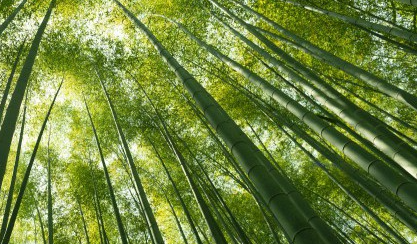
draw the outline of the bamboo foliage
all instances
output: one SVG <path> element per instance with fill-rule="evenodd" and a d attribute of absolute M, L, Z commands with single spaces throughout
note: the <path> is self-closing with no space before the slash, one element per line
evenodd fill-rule
<path fill-rule="evenodd" d="M 411 1 L 401 4 L 397 1 L 301 1 L 285 0 L 275 3 L 228 0 L 187 1 L 51 0 L 44 2 L 1 0 L 0 5 L 0 206 L 1 213 L 0 243 L 144 243 L 148 244 L 171 243 L 327 243 L 414 243 L 417 239 L 417 125 L 414 121 L 416 106 L 415 66 L 417 14 Z M 65 86 L 55 87 L 57 77 L 65 77 Z M 48 138 L 44 138 L 45 128 L 49 130 Z"/>

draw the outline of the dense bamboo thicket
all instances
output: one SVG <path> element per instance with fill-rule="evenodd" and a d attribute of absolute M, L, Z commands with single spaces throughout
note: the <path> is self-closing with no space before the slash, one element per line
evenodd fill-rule
<path fill-rule="evenodd" d="M 229 0 L 131 0 L 47 0 L 0 0 L 0 7 L 0 234 L 0 243 L 151 243 L 293 243 L 297 244 L 324 243 L 417 243 L 417 17 L 417 2 L 413 0 L 330 0 L 279 0 L 275 1 Z"/>

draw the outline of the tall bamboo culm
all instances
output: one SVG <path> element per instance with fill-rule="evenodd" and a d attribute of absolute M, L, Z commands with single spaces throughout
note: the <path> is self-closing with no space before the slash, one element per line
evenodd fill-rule
<path fill-rule="evenodd" d="M 265 165 L 265 160 L 269 162 L 235 123 L 217 103 L 211 95 L 196 81 L 192 75 L 182 67 L 162 45 L 143 23 L 138 20 L 131 12 L 122 5 L 119 1 L 115 0 L 116 3 L 124 12 L 147 37 L 167 64 L 172 69 L 196 102 L 198 106 L 203 112 L 211 125 L 225 142 L 234 155 L 238 160 L 246 173 L 257 188 L 287 233 L 290 238 L 289 242 L 298 243 L 318 243 L 322 242 L 326 239 L 332 239 L 333 243 L 339 243 L 339 240 L 335 237 L 331 231 L 326 233 L 326 236 L 320 236 L 317 231 L 313 228 L 305 217 L 282 189 L 277 180 L 281 181 L 286 181 L 280 174 L 277 179 L 275 174 L 273 178 Z M 317 216 L 312 216 L 314 219 L 318 219 Z"/>

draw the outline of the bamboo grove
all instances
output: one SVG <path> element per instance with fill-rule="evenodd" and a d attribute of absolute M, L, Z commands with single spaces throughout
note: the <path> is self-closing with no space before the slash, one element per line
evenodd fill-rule
<path fill-rule="evenodd" d="M 417 2 L 413 0 L 279 0 L 275 1 L 209 0 L 128 1 L 118 0 L 45 0 L 0 0 L 0 208 L 1 212 L 0 243 L 153 243 L 327 243 L 417 243 L 417 28 Z"/>

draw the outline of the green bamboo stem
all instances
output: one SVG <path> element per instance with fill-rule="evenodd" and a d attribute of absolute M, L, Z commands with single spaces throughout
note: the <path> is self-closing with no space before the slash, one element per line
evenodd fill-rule
<path fill-rule="evenodd" d="M 83 225 L 83 229 L 85 234 L 86 239 L 86 243 L 89 244 L 90 244 L 90 238 L 88 233 L 88 229 L 87 225 L 82 208 L 81 203 L 78 197 L 76 197 L 76 201 L 78 206 L 78 208 Z"/>
<path fill-rule="evenodd" d="M 190 154 L 201 170 L 210 187 L 208 188 L 213 191 L 214 195 L 213 197 L 220 203 L 220 208 L 225 210 L 229 218 L 231 223 L 235 230 L 238 235 L 239 239 L 241 243 L 250 244 L 251 242 L 250 240 L 230 209 L 217 189 L 209 176 L 200 161 L 193 152 L 188 145 L 185 140 L 181 139 L 177 134 L 176 136 L 182 143 Z"/>
<path fill-rule="evenodd" d="M 21 2 L 12 12 L 3 22 L 0 26 L 0 37 L 1 35 L 12 21 L 13 21 L 16 16 L 24 6 L 26 4 L 27 0 L 22 0 Z"/>
<path fill-rule="evenodd" d="M 211 126 L 217 131 L 231 151 L 238 159 L 247 174 L 259 191 L 275 215 L 280 221 L 290 237 L 290 241 L 297 243 L 319 243 L 321 238 L 306 220 L 304 216 L 300 214 L 298 209 L 294 207 L 291 201 L 275 180 L 276 177 L 272 178 L 264 164 L 265 157 L 259 151 L 241 130 L 227 114 L 207 92 L 172 56 L 162 45 L 143 23 L 139 21 L 136 17 L 119 2 L 115 0 L 115 2 L 124 12 L 142 31 L 148 38 L 164 60 L 175 73 L 198 104 L 199 108 L 204 111 L 205 116 L 209 119 Z"/>
<path fill-rule="evenodd" d="M 11 181 L 9 186 L 7 199 L 4 211 L 2 223 L 0 233 L 0 240 L 2 240 L 4 236 L 7 226 L 9 219 L 10 212 L 12 205 L 14 195 L 14 191 L 18 170 L 18 166 L 19 164 L 22 145 L 26 120 L 27 102 L 28 97 L 28 93 L 26 93 L 25 105 L 24 107 L 22 119 L 21 127 L 17 149 L 16 154 Z"/>
<path fill-rule="evenodd" d="M 87 103 L 84 98 L 84 102 L 86 107 L 87 112 L 95 138 L 98 151 L 99 151 L 100 157 L 108 188 L 112 205 L 115 216 L 117 223 L 118 229 L 120 236 L 120 238 L 123 244 L 128 244 L 128 242 L 126 232 L 123 224 L 122 221 L 120 213 L 115 196 L 114 190 L 110 178 L 107 168 L 99 139 L 88 107 Z"/>
<path fill-rule="evenodd" d="M 53 202 L 52 195 L 52 191 L 51 172 L 51 168 L 50 147 L 50 143 L 51 125 L 49 129 L 47 148 L 47 194 L 48 224 L 48 242 L 49 244 L 53 244 L 54 242 L 53 235 L 54 231 L 53 224 L 53 205 L 52 200 Z"/>
<path fill-rule="evenodd" d="M 154 215 L 148 199 L 135 165 L 129 146 L 119 122 L 115 109 L 109 95 L 102 79 L 99 72 L 96 69 L 96 73 L 99 79 L 100 83 L 102 87 L 111 111 L 115 126 L 118 132 L 119 138 L 122 145 L 125 153 L 127 157 L 130 168 L 135 181 L 136 187 L 138 189 L 140 196 L 140 200 L 145 212 L 146 219 L 148 223 L 151 228 L 151 235 L 155 243 L 159 244 L 164 243 L 162 235 L 160 231 Z"/>
<path fill-rule="evenodd" d="M 38 220 L 40 224 L 41 231 L 41 235 L 43 242 L 43 244 L 47 244 L 47 241 L 45 235 L 44 225 L 43 223 L 41 214 L 39 208 L 37 200 L 35 198 L 35 206 L 38 218 Z"/>
<path fill-rule="evenodd" d="M 310 127 L 314 131 L 354 161 L 361 167 L 376 178 L 380 183 L 384 185 L 395 194 L 405 201 L 412 209 L 417 210 L 417 196 L 411 192 L 417 191 L 417 184 L 409 181 L 404 177 L 396 172 L 377 158 L 331 126 L 326 123 L 280 90 L 276 88 L 259 76 L 243 66 L 217 51 L 213 48 L 197 38 L 188 31 L 185 27 L 180 24 L 180 28 L 184 31 L 204 48 L 237 72 L 259 87 L 265 94 L 269 96 Z"/>
<path fill-rule="evenodd" d="M 13 64 L 12 69 L 9 76 L 5 86 L 2 98 L 0 104 L 0 125 L 1 125 L 3 117 L 3 113 L 5 108 L 6 103 L 9 93 L 14 76 L 15 73 L 18 65 L 23 48 L 25 43 L 23 42 L 19 48 L 18 51 L 16 58 Z"/>
<path fill-rule="evenodd" d="M 109 244 L 107 233 L 105 229 L 102 213 L 100 201 L 98 194 L 97 185 L 96 180 L 93 174 L 93 167 L 91 159 L 89 159 L 88 162 L 90 169 L 90 173 L 93 183 L 93 187 L 94 193 L 93 198 L 94 206 L 96 214 L 97 222 L 99 229 L 100 233 L 101 243 L 108 244 Z"/>
<path fill-rule="evenodd" d="M 291 79 L 301 85 L 319 101 L 352 126 L 379 149 L 395 161 L 399 165 L 415 178 L 417 178 L 417 151 L 402 140 L 385 127 L 383 123 L 375 119 L 374 117 L 345 98 L 339 93 L 328 85 L 315 79 L 314 84 L 318 87 L 318 83 L 322 89 L 318 89 L 310 84 L 295 73 L 285 68 L 283 63 L 275 59 L 265 51 L 255 45 L 241 35 L 239 35 L 240 38 L 262 55 L 270 62 L 281 71 L 285 72 Z M 303 69 L 311 75 L 313 74 L 302 65 L 286 54 L 274 44 L 262 35 L 250 25 L 246 23 L 214 0 L 209 0 L 232 18 L 242 25 L 270 48 L 282 55 L 281 56 L 285 57 L 287 62 L 295 64 L 299 69 Z M 231 62 L 223 57 L 218 57 L 227 60 L 223 62 Z M 321 58 L 325 54 L 320 54 Z M 237 66 L 234 62 L 233 66 Z M 313 75 L 313 78 L 318 76 Z"/>
<path fill-rule="evenodd" d="M 9 244 L 10 240 L 14 227 L 17 217 L 23 198 L 29 179 L 30 175 L 36 156 L 43 134 L 56 99 L 62 86 L 63 82 L 61 82 L 56 92 L 42 125 L 37 139 L 30 159 L 24 175 L 22 180 L 21 185 L 11 216 L 4 236 L 0 244 Z"/>
<path fill-rule="evenodd" d="M 201 240 L 193 220 L 191 216 L 191 214 L 186 205 L 181 194 L 178 189 L 178 188 L 173 179 L 159 152 L 156 147 L 152 140 L 148 139 L 149 143 L 151 144 L 154 151 L 157 156 L 158 160 L 160 161 L 169 180 L 170 181 L 176 195 L 185 214 L 189 224 L 198 244 L 202 244 L 202 240 Z"/>
<path fill-rule="evenodd" d="M 187 244 L 188 244 L 188 242 L 183 229 L 176 213 L 174 208 L 172 204 L 169 200 L 167 197 L 167 200 L 170 207 L 170 209 L 173 215 L 175 221 L 179 230 L 184 243 Z"/>
<path fill-rule="evenodd" d="M 31 46 L 28 54 L 22 68 L 13 93 L 6 111 L 4 119 L 0 129 L 0 148 L 2 149 L 0 152 L 0 189 L 2 184 L 6 168 L 12 140 L 16 125 L 18 116 L 23 99 L 29 80 L 39 47 L 41 40 L 51 15 L 56 3 L 56 0 L 51 0 L 47 11 L 36 33 Z"/>
<path fill-rule="evenodd" d="M 352 180 L 384 206 L 396 217 L 398 218 L 412 230 L 417 231 L 417 219 L 415 215 L 406 208 L 399 202 L 386 195 L 374 181 L 361 176 L 358 170 L 346 163 L 344 159 L 332 151 L 325 147 L 319 142 L 308 134 L 299 128 L 293 123 L 288 122 L 284 117 L 279 115 L 274 112 L 274 108 L 266 106 L 263 101 L 259 100 L 255 95 L 248 90 L 236 85 L 238 83 L 225 82 L 228 84 L 239 90 L 259 107 L 260 107 L 263 113 L 275 123 L 279 126 L 284 125 L 293 131 L 297 136 L 301 138 L 330 161 L 335 166 L 349 176 Z M 285 120 L 282 123 L 281 120 Z"/>
<path fill-rule="evenodd" d="M 417 97 L 391 84 L 377 76 L 336 56 L 320 48 L 282 27 L 272 20 L 237 1 L 231 0 L 235 3 L 239 5 L 247 11 L 270 24 L 277 31 L 291 38 L 299 45 L 309 50 L 312 55 L 314 55 L 327 63 L 359 79 L 399 101 L 405 104 L 415 110 L 417 110 Z M 258 36 L 259 32 L 250 27 L 246 22 L 240 20 L 236 16 L 226 9 L 222 7 L 222 11 L 229 15 L 235 20 L 246 27 L 253 34 L 263 42 L 270 48 L 272 47 L 267 43 L 271 41 L 262 36 Z M 273 46 L 273 51 L 277 51 Z M 215 6 L 221 7 L 218 4 Z M 213 2 L 215 1 L 211 0 L 209 1 Z"/>
<path fill-rule="evenodd" d="M 210 231 L 211 235 L 216 243 L 227 243 L 227 242 L 219 226 L 213 216 L 207 204 L 201 194 L 197 186 L 190 173 L 186 160 L 182 154 L 179 150 L 168 129 L 164 119 L 154 104 L 152 100 L 148 95 L 143 87 L 142 87 L 138 81 L 137 83 L 149 102 L 155 113 L 162 127 L 160 130 L 166 141 L 175 155 L 184 173 L 197 203 Z"/>
<path fill-rule="evenodd" d="M 211 126 L 215 128 L 231 151 L 238 159 L 248 175 L 268 203 L 271 209 L 282 224 L 291 237 L 290 241 L 297 243 L 316 243 L 321 239 L 313 228 L 306 221 L 305 217 L 299 214 L 298 210 L 294 207 L 292 202 L 282 190 L 277 181 L 277 176 L 272 178 L 264 164 L 267 160 L 233 121 L 207 92 L 172 56 L 159 42 L 153 34 L 129 11 L 119 2 L 114 0 L 125 13 L 142 31 L 149 39 L 165 61 L 176 74 L 186 88 L 197 102 L 199 108 L 203 110 L 206 117 L 209 118 Z M 294 209 L 290 216 L 289 212 L 283 209 Z"/>
<path fill-rule="evenodd" d="M 358 17 L 352 17 L 323 9 L 318 7 L 289 0 L 280 0 L 286 3 L 303 8 L 307 10 L 321 14 L 323 14 L 341 21 L 347 23 L 364 28 L 370 29 L 379 32 L 389 35 L 391 35 L 413 42 L 417 42 L 417 34 L 410 31 L 398 28 L 394 26 L 387 26 L 380 24 L 371 22 Z"/>

